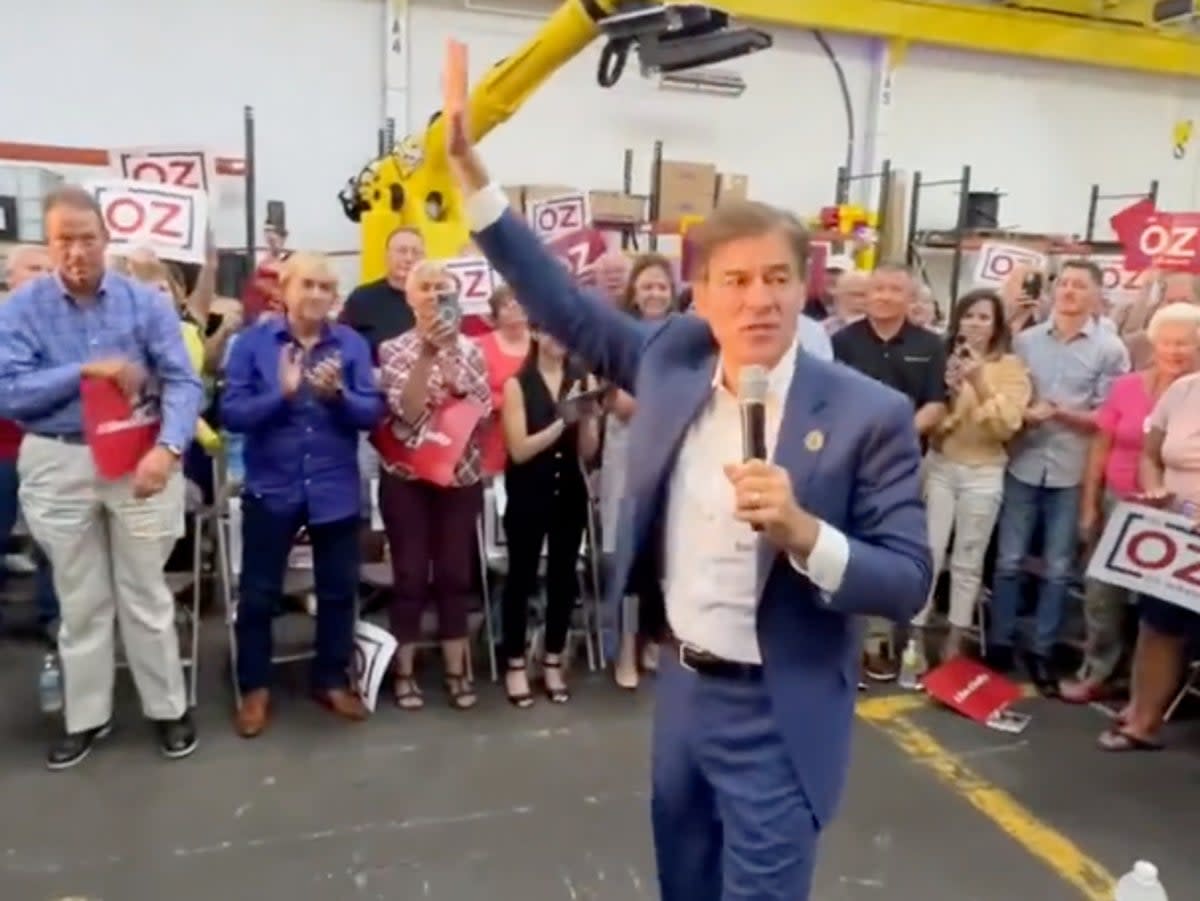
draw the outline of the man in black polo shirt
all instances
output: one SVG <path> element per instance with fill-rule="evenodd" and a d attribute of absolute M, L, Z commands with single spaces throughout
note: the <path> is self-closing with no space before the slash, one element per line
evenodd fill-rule
<path fill-rule="evenodd" d="M 898 264 L 882 264 L 870 275 L 865 317 L 840 329 L 832 338 L 834 353 L 837 360 L 905 394 L 913 404 L 915 429 L 923 441 L 946 414 L 947 393 L 945 383 L 946 350 L 942 338 L 933 332 L 909 321 L 909 313 L 917 298 L 917 283 L 907 268 Z M 865 675 L 877 681 L 892 681 L 897 673 L 898 640 L 889 622 L 872 620 L 868 623 L 867 646 L 864 662 Z"/>
<path fill-rule="evenodd" d="M 409 227 L 400 227 L 387 237 L 386 252 L 387 273 L 383 279 L 357 286 L 347 298 L 340 320 L 358 331 L 367 341 L 375 360 L 380 344 L 411 329 L 415 323 L 414 316 L 405 296 L 404 285 L 413 266 L 425 256 L 424 242 L 419 232 Z"/>

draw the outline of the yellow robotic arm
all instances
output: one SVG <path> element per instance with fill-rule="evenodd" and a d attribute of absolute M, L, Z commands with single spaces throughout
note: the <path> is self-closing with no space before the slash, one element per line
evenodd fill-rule
<path fill-rule="evenodd" d="M 629 51 L 636 48 L 643 71 L 678 71 L 763 49 L 771 44 L 770 37 L 754 30 L 729 28 L 727 15 L 702 5 L 640 0 L 565 0 L 534 37 L 512 55 L 493 65 L 470 93 L 468 112 L 472 133 L 477 141 L 512 116 L 538 86 L 603 33 L 610 39 L 601 60 L 600 85 L 611 86 L 620 77 Z M 389 154 L 367 165 L 339 195 L 346 215 L 361 225 L 362 280 L 380 279 L 385 273 L 385 238 L 396 228 L 406 226 L 421 231 L 430 257 L 456 257 L 470 241 L 462 207 L 445 162 L 443 120 L 436 114 L 422 135 L 405 137 Z"/>

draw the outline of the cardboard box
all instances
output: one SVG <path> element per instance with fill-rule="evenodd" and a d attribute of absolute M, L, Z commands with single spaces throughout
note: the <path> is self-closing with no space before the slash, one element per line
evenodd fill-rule
<path fill-rule="evenodd" d="M 579 189 L 571 186 L 539 184 L 516 186 L 521 190 L 523 203 L 521 209 L 527 213 L 533 204 L 541 201 L 570 194 L 576 194 L 580 193 Z"/>
<path fill-rule="evenodd" d="M 718 179 L 716 201 L 718 205 L 732 201 L 744 201 L 748 199 L 748 176 L 740 174 L 720 173 Z"/>
<path fill-rule="evenodd" d="M 613 191 L 592 191 L 588 193 L 590 210 L 593 222 L 604 224 L 613 223 L 640 223 L 645 221 L 646 214 L 647 198 L 643 196 L 631 195 Z"/>
<path fill-rule="evenodd" d="M 713 164 L 671 161 L 662 161 L 659 182 L 659 198 L 658 221 L 663 222 L 672 222 L 691 216 L 708 216 L 714 208 L 717 186 L 717 168 Z"/>

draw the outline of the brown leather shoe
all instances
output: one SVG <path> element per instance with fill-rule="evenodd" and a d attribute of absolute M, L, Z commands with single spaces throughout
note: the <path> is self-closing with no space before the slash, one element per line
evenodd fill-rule
<path fill-rule="evenodd" d="M 235 725 L 237 733 L 242 737 L 247 739 L 257 737 L 266 727 L 269 717 L 269 691 L 265 689 L 259 689 L 244 694 L 235 716 Z"/>
<path fill-rule="evenodd" d="M 338 716 L 351 721 L 362 721 L 368 719 L 369 713 L 364 703 L 358 695 L 346 689 L 335 689 L 318 693 L 314 696 L 317 702 Z"/>

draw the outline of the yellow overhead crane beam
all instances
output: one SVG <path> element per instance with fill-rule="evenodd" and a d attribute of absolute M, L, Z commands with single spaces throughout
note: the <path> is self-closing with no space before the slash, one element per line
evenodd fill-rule
<path fill-rule="evenodd" d="M 931 0 L 736 0 L 727 3 L 711 0 L 713 5 L 723 7 L 742 20 L 763 24 L 898 39 L 971 51 L 1200 79 L 1200 40 L 1194 34 L 1150 24 L 1152 0 L 1020 0 L 1020 8 L 1001 2 L 935 2 Z"/>

